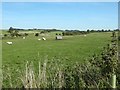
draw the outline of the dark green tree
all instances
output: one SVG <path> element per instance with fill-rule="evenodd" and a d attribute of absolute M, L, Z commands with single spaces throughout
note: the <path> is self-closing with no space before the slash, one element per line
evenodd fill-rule
<path fill-rule="evenodd" d="M 39 33 L 36 33 L 35 36 L 39 36 Z"/>
<path fill-rule="evenodd" d="M 12 37 L 17 36 L 19 36 L 19 33 L 18 35 L 19 31 L 11 27 L 10 27 L 8 31 Z"/>

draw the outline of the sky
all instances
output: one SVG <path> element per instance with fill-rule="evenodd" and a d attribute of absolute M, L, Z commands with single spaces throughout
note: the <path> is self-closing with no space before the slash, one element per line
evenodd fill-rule
<path fill-rule="evenodd" d="M 51 29 L 55 28 L 56 29 L 60 29 L 64 30 L 68 29 L 77 30 L 98 29 L 117 29 L 118 27 L 118 3 L 116 2 L 3 2 L 2 5 L 2 28 L 5 29 L 9 29 L 9 27 L 22 28 L 28 29 L 29 28 Z"/>
<path fill-rule="evenodd" d="M 0 0 L 3 2 L 119 2 L 120 0 Z"/>

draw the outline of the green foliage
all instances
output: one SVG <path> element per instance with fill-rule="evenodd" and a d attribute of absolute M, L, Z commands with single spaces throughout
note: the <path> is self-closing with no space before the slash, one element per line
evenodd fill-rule
<path fill-rule="evenodd" d="M 36 33 L 35 36 L 39 36 L 39 33 Z"/>
<path fill-rule="evenodd" d="M 102 53 L 101 52 L 101 57 L 99 60 L 97 56 L 93 56 L 93 60 L 91 61 L 94 66 L 95 64 L 95 68 L 99 67 L 101 70 L 100 69 L 101 77 L 103 77 L 106 81 L 108 78 L 109 82 L 108 80 L 109 83 L 109 86 L 107 87 L 113 87 L 110 81 L 111 78 L 113 78 L 113 75 L 117 75 L 115 74 L 119 75 L 118 72 L 118 63 L 119 65 L 118 60 L 118 45 L 117 38 L 118 40 L 116 33 L 114 32 L 113 31 L 112 36 L 111 44 L 108 44 L 106 48 L 104 46 L 104 49 Z M 119 82 L 119 78 L 118 81 L 116 82 Z M 115 81 L 114 83 L 116 83 Z M 117 85 L 118 87 L 118 84 Z"/>
<path fill-rule="evenodd" d="M 66 30 L 63 32 L 62 33 L 63 36 L 68 35 L 78 35 L 85 34 L 89 33 L 85 31 L 73 30 Z"/>
<path fill-rule="evenodd" d="M 10 27 L 8 32 L 10 33 L 11 37 L 18 36 L 20 35 L 18 33 L 19 31 L 11 27 Z"/>
<path fill-rule="evenodd" d="M 4 34 L 5 38 L 7 35 L 8 34 Z"/>
<path fill-rule="evenodd" d="M 24 36 L 28 36 L 29 34 L 28 33 L 24 33 Z"/>

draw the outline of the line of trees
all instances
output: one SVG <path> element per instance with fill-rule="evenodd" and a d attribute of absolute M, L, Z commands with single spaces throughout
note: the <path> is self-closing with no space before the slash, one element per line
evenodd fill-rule
<path fill-rule="evenodd" d="M 66 30 L 63 32 L 62 33 L 63 36 L 68 35 L 79 35 L 83 34 L 87 34 L 89 33 L 85 31 L 73 30 Z"/>
<path fill-rule="evenodd" d="M 31 29 L 21 29 L 10 27 L 9 30 L 11 29 L 12 30 L 37 30 L 49 32 L 56 31 L 82 31 L 80 30 L 69 30 L 71 29 L 67 30 L 54 29 L 39 29 L 35 28 Z M 84 31 L 89 32 L 108 32 L 115 31 L 119 31 L 119 29 L 112 30 L 110 29 L 100 29 L 102 30 L 98 29 L 98 30 L 93 29 L 91 30 L 89 29 Z"/>
<path fill-rule="evenodd" d="M 8 33 L 9 33 L 11 37 L 15 37 L 24 36 L 28 36 L 28 33 L 20 34 L 19 31 L 24 29 L 18 29 L 10 27 L 8 31 Z M 6 34 L 4 34 L 4 36 L 9 36 Z"/>
<path fill-rule="evenodd" d="M 119 29 L 111 30 L 110 29 L 106 30 L 102 29 L 103 30 L 89 30 L 88 28 L 87 32 L 110 32 L 115 31 L 119 31 Z"/>
<path fill-rule="evenodd" d="M 91 33 L 98 32 L 108 32 L 119 31 L 119 29 L 113 30 L 108 29 L 110 30 L 103 30 L 105 29 L 99 30 L 90 30 L 88 29 L 87 31 L 83 31 L 75 30 L 68 30 L 62 31 L 62 34 L 63 36 L 68 35 L 79 35 Z"/>
<path fill-rule="evenodd" d="M 114 31 L 109 29 L 110 30 L 103 30 L 105 29 L 99 30 L 89 30 L 89 29 L 86 31 L 72 30 L 68 30 L 62 31 L 64 30 L 50 29 L 27 29 L 30 30 L 40 30 L 40 33 L 35 34 L 35 36 L 40 36 L 37 34 L 40 34 L 44 33 L 42 34 L 56 31 L 61 31 L 63 36 L 70 35 L 79 35 L 91 33 L 98 32 L 110 32 Z M 19 29 L 11 27 L 10 27 L 8 31 L 9 32 L 11 37 L 17 36 L 15 37 L 22 36 L 27 36 L 28 34 L 27 33 L 23 34 L 19 34 L 19 32 L 20 30 L 24 30 L 25 29 Z M 119 31 L 119 29 L 115 29 L 117 30 L 113 30 L 116 31 Z M 7 36 L 7 34 L 3 35 L 6 36 Z M 120 37 L 118 37 L 119 38 L 120 40 Z"/>

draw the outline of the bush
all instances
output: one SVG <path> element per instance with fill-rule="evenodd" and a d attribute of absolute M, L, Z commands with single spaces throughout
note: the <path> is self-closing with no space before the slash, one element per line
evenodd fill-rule
<path fill-rule="evenodd" d="M 118 36 L 118 40 L 120 41 L 120 36 Z"/>
<path fill-rule="evenodd" d="M 4 34 L 4 37 L 8 36 L 6 35 L 8 34 Z"/>
<path fill-rule="evenodd" d="M 28 33 L 24 33 L 25 36 L 28 36 Z"/>
<path fill-rule="evenodd" d="M 35 36 L 39 36 L 39 33 L 36 33 Z"/>

